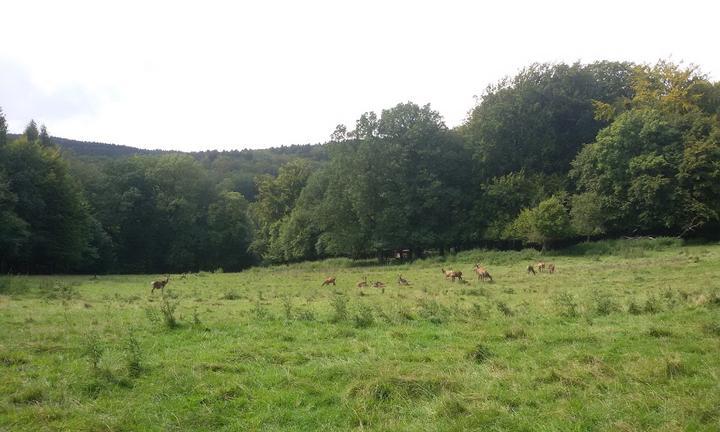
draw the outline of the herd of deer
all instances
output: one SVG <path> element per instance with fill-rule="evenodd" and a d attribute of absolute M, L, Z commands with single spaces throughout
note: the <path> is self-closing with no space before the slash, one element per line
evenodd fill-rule
<path fill-rule="evenodd" d="M 527 273 L 535 275 L 537 267 L 537 272 L 547 272 L 551 274 L 555 272 L 555 265 L 551 263 L 538 262 L 536 265 L 527 265 Z M 474 271 L 478 281 L 487 282 L 493 282 L 493 278 L 487 270 L 478 263 L 474 267 Z M 462 277 L 462 271 L 458 271 L 441 269 L 445 277 L 453 282 L 458 281 L 467 283 Z M 363 277 L 363 280 L 358 282 L 356 285 L 357 288 L 365 288 L 369 286 L 376 288 L 383 288 L 387 285 L 379 280 L 368 284 L 367 277 Z M 167 278 L 154 281 L 150 284 L 152 285 L 151 294 L 157 289 L 163 292 L 170 279 L 168 275 Z M 336 277 L 330 276 L 324 280 L 321 286 L 326 286 L 331 285 L 336 286 Z M 408 280 L 403 278 L 399 273 L 397 281 L 399 286 L 410 286 L 411 284 Z"/>
<path fill-rule="evenodd" d="M 538 262 L 536 265 L 528 265 L 527 270 L 528 274 L 532 273 L 534 275 L 538 272 L 542 272 L 555 273 L 555 265 L 551 263 Z M 473 269 L 478 281 L 487 282 L 493 282 L 493 279 L 488 270 L 479 264 L 476 264 Z M 442 271 L 445 277 L 453 282 L 457 280 L 461 282 L 467 283 L 463 278 L 463 271 L 445 270 L 443 267 Z M 363 277 L 362 281 L 357 282 L 356 288 L 364 288 L 371 286 L 377 288 L 384 288 L 386 284 L 379 281 L 368 284 L 367 277 Z M 321 286 L 332 285 L 336 286 L 336 277 L 332 276 L 325 279 Z M 398 275 L 398 285 L 403 286 L 407 286 L 411 285 L 409 281 L 403 278 L 402 275 Z"/>

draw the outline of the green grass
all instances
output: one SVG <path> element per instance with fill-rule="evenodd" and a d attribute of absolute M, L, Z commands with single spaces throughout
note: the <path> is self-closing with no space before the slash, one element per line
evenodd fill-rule
<path fill-rule="evenodd" d="M 153 276 L 49 276 L 0 278 L 0 431 L 81 430 L 289 430 L 462 431 L 466 430 L 527 431 L 639 431 L 720 430 L 720 245 L 684 246 L 674 240 L 591 243 L 543 256 L 535 251 L 506 252 L 470 251 L 399 266 L 373 266 L 338 260 L 254 269 L 239 274 L 202 273 L 172 278 L 163 296 L 149 293 Z M 526 275 L 526 266 L 539 258 L 557 264 L 556 274 Z M 487 267 L 496 282 L 483 284 L 470 278 L 475 261 Z M 466 284 L 446 282 L 439 268 L 462 270 L 470 282 Z M 386 289 L 354 288 L 362 277 L 387 283 Z M 338 286 L 319 287 L 328 275 L 336 275 Z M 411 281 L 410 288 L 396 285 L 398 272 Z"/>

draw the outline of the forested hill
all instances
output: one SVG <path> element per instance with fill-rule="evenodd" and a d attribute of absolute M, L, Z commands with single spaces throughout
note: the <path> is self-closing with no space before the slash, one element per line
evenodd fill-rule
<path fill-rule="evenodd" d="M 649 234 L 716 235 L 720 233 L 720 86 L 697 69 L 662 61 L 654 65 L 604 61 L 587 64 L 534 64 L 486 89 L 462 125 L 450 129 L 430 104 L 400 103 L 381 112 L 362 113 L 351 128 L 338 124 L 328 143 L 243 151 L 164 152 L 51 138 L 46 129 L 31 122 L 21 136 L 7 136 L 4 118 L 0 111 L 0 272 L 169 272 L 205 269 L 237 270 L 257 262 L 287 262 L 337 256 L 368 257 L 407 248 L 414 254 L 496 244 L 546 247 L 593 237 Z"/>
<path fill-rule="evenodd" d="M 125 157 L 135 155 L 140 155 L 161 154 L 167 152 L 160 150 L 148 150 L 129 146 L 96 142 L 89 142 L 51 136 L 51 141 L 64 151 L 76 156 L 87 157 Z M 16 139 L 21 136 L 17 134 L 8 134 L 9 139 Z"/>

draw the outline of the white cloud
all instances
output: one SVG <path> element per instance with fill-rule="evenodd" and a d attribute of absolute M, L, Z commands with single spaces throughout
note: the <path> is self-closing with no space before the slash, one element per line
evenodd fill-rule
<path fill-rule="evenodd" d="M 543 2 L 377 1 L 162 2 L 18 1 L 3 5 L 0 77 L 15 69 L 26 75 L 12 78 L 23 85 L 0 83 L 0 103 L 10 120 L 11 129 L 18 130 L 32 117 L 47 124 L 51 133 L 59 136 L 140 146 L 188 150 L 213 148 L 226 149 L 324 141 L 337 123 L 352 125 L 362 111 L 385 109 L 403 101 L 429 102 L 443 114 L 450 127 L 459 124 L 473 104 L 473 97 L 490 84 L 532 62 L 585 61 L 604 59 L 649 62 L 668 57 L 698 64 L 717 79 L 720 75 L 720 59 L 715 52 L 715 19 L 719 8 L 712 2 L 586 2 L 552 1 Z"/>

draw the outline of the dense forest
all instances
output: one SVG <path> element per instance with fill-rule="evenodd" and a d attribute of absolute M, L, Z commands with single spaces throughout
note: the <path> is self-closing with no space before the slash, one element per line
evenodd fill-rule
<path fill-rule="evenodd" d="M 21 135 L 10 135 L 0 110 L 0 272 L 177 272 L 210 269 L 238 270 L 259 262 L 278 263 L 335 256 L 368 257 L 397 249 L 409 249 L 414 255 L 480 245 L 545 247 L 592 237 L 664 233 L 681 236 L 715 236 L 720 230 L 720 83 L 711 81 L 697 69 L 662 61 L 652 66 L 605 61 L 588 64 L 535 64 L 487 88 L 460 127 L 449 129 L 435 109 L 410 102 L 360 116 L 352 128 L 338 125 L 327 143 L 274 149 L 191 153 L 152 151 L 53 138 L 33 121 Z"/>

